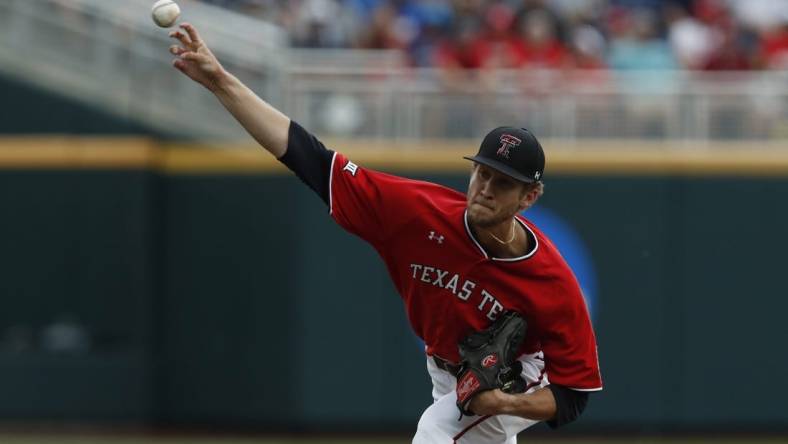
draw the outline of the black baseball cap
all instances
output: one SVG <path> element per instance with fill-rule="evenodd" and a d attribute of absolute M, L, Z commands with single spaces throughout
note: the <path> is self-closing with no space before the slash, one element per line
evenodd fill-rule
<path fill-rule="evenodd" d="M 482 142 L 477 155 L 470 157 L 464 155 L 464 158 L 487 166 L 523 182 L 534 183 L 541 180 L 544 172 L 545 160 L 544 152 L 540 144 L 532 133 L 524 128 L 508 127 L 504 126 L 496 128 L 488 133 Z"/>

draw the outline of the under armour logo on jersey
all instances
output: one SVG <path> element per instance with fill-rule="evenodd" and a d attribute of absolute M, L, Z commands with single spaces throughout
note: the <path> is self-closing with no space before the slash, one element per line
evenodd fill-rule
<path fill-rule="evenodd" d="M 541 174 L 538 170 L 536 173 L 535 171 L 534 178 L 535 180 L 539 180 L 541 176 Z"/>
<path fill-rule="evenodd" d="M 435 231 L 430 231 L 429 236 L 428 234 L 428 239 L 437 241 L 440 244 L 442 244 L 444 240 L 445 239 L 443 235 L 436 235 Z"/>
<path fill-rule="evenodd" d="M 355 176 L 357 171 L 358 167 L 357 165 L 350 161 L 348 161 L 346 165 L 343 167 L 343 171 L 348 171 L 353 176 Z"/>
<path fill-rule="evenodd" d="M 509 134 L 504 134 L 500 136 L 501 147 L 498 149 L 497 154 L 504 157 L 508 159 L 510 153 L 510 149 L 517 146 L 521 144 L 522 140 L 518 138 Z"/>

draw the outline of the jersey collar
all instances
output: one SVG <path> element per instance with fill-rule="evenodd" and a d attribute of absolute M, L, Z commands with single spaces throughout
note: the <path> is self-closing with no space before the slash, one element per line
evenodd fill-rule
<path fill-rule="evenodd" d="M 494 261 L 509 262 L 513 262 L 528 259 L 536 253 L 539 247 L 539 242 L 537 237 L 533 231 L 519 217 L 515 216 L 515 220 L 529 233 L 534 240 L 534 244 L 532 249 L 527 254 L 523 256 L 511 258 L 498 258 L 489 256 L 488 254 L 475 237 L 469 225 L 467 215 L 467 208 L 463 215 L 466 232 L 471 240 L 486 259 L 489 259 Z"/>

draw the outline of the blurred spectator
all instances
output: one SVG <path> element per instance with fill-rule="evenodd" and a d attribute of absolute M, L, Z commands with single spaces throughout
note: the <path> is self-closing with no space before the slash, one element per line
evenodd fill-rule
<path fill-rule="evenodd" d="M 558 68 L 635 70 L 672 69 L 715 70 L 768 68 L 785 69 L 788 65 L 788 0 L 289 0 L 202 0 L 278 23 L 289 32 L 293 47 L 395 49 L 406 53 L 412 65 L 459 69 L 491 68 L 554 69 Z"/>
<path fill-rule="evenodd" d="M 722 37 L 720 30 L 710 26 L 693 16 L 681 6 L 676 4 L 671 4 L 664 9 L 668 27 L 668 39 L 672 49 L 680 65 L 686 69 L 698 69 L 705 66 L 711 55 L 721 43 Z"/>
<path fill-rule="evenodd" d="M 534 10 L 522 16 L 518 24 L 518 29 L 520 38 L 514 41 L 515 66 L 527 68 L 555 69 L 566 67 L 568 52 L 558 37 L 556 23 L 550 15 L 544 10 Z"/>
<path fill-rule="evenodd" d="M 655 11 L 647 9 L 618 10 L 611 27 L 611 47 L 608 59 L 610 67 L 618 71 L 640 71 L 632 74 L 620 75 L 616 85 L 621 91 L 634 93 L 623 105 L 624 112 L 628 113 L 629 121 L 627 130 L 644 137 L 662 138 L 667 132 L 665 112 L 668 108 L 667 103 L 671 97 L 670 93 L 675 87 L 675 77 L 667 70 L 676 70 L 679 66 L 669 44 L 660 34 L 660 23 Z"/>
<path fill-rule="evenodd" d="M 788 18 L 779 25 L 765 32 L 763 39 L 763 55 L 766 68 L 773 69 L 788 69 Z"/>
<path fill-rule="evenodd" d="M 515 6 L 517 15 L 515 19 L 516 23 L 520 24 L 524 23 L 524 17 L 537 13 L 547 20 L 551 23 L 551 27 L 556 38 L 562 41 L 566 41 L 566 33 L 564 16 L 560 15 L 558 11 L 554 9 L 551 2 L 547 0 L 519 0 L 519 5 Z"/>
<path fill-rule="evenodd" d="M 299 8 L 295 10 L 292 33 L 292 45 L 301 47 L 322 48 L 345 47 L 351 46 L 359 23 L 352 10 L 343 7 L 338 0 L 304 0 L 300 2 L 291 2 L 295 4 L 299 4 Z"/>
<path fill-rule="evenodd" d="M 719 44 L 708 58 L 702 69 L 710 71 L 737 71 L 754 69 L 758 66 L 759 62 L 758 58 L 760 51 L 758 47 L 759 42 L 757 37 L 752 37 L 747 33 L 741 32 L 736 26 L 732 26 L 721 31 L 721 40 Z"/>
<path fill-rule="evenodd" d="M 466 17 L 465 19 L 454 24 L 451 35 L 440 42 L 434 51 L 434 65 L 440 69 L 442 80 L 447 89 L 460 90 L 467 88 L 470 84 L 484 79 L 473 77 L 482 70 L 489 68 L 492 54 L 492 46 L 482 32 L 479 21 L 471 17 Z"/>
<path fill-rule="evenodd" d="M 763 32 L 778 27 L 788 19 L 788 0 L 727 0 L 737 19 L 744 27 L 750 28 L 759 32 Z"/>
<path fill-rule="evenodd" d="M 619 70 L 657 70 L 676 69 L 678 65 L 669 44 L 659 36 L 659 28 L 657 18 L 653 12 L 646 10 L 636 10 L 632 12 L 625 11 L 619 19 L 620 23 L 613 38 L 608 59 L 609 65 L 613 68 Z"/>
<path fill-rule="evenodd" d="M 515 20 L 515 12 L 506 2 L 497 2 L 489 7 L 486 12 L 484 22 L 486 39 L 492 47 L 491 53 L 490 65 L 495 68 L 510 69 L 516 67 L 518 63 L 517 54 L 515 50 L 517 37 L 513 32 Z"/>
<path fill-rule="evenodd" d="M 413 39 L 413 35 L 416 31 L 414 26 L 402 26 L 402 23 L 398 21 L 398 16 L 397 12 L 393 6 L 389 4 L 382 4 L 370 12 L 368 19 L 369 24 L 367 28 L 362 30 L 357 42 L 359 47 L 367 49 L 405 49 Z"/>
<path fill-rule="evenodd" d="M 605 69 L 607 66 L 604 59 L 606 51 L 606 42 L 601 32 L 595 27 L 590 25 L 584 24 L 573 29 L 571 41 L 571 67 L 578 69 Z"/>
<path fill-rule="evenodd" d="M 452 21 L 452 11 L 448 4 L 439 0 L 399 0 L 386 2 L 380 0 L 371 11 L 369 18 L 366 22 L 370 24 L 366 30 L 361 31 L 358 41 L 358 47 L 373 49 L 400 49 L 408 53 L 413 65 L 418 66 L 430 65 L 435 47 L 441 38 L 443 29 L 448 28 Z"/>

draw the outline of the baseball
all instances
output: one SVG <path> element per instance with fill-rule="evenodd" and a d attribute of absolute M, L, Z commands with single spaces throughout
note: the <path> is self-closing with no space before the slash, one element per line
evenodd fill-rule
<path fill-rule="evenodd" d="M 158 26 L 166 28 L 171 27 L 177 20 L 180 14 L 180 7 L 172 0 L 159 0 L 152 6 L 152 16 L 153 20 Z"/>

